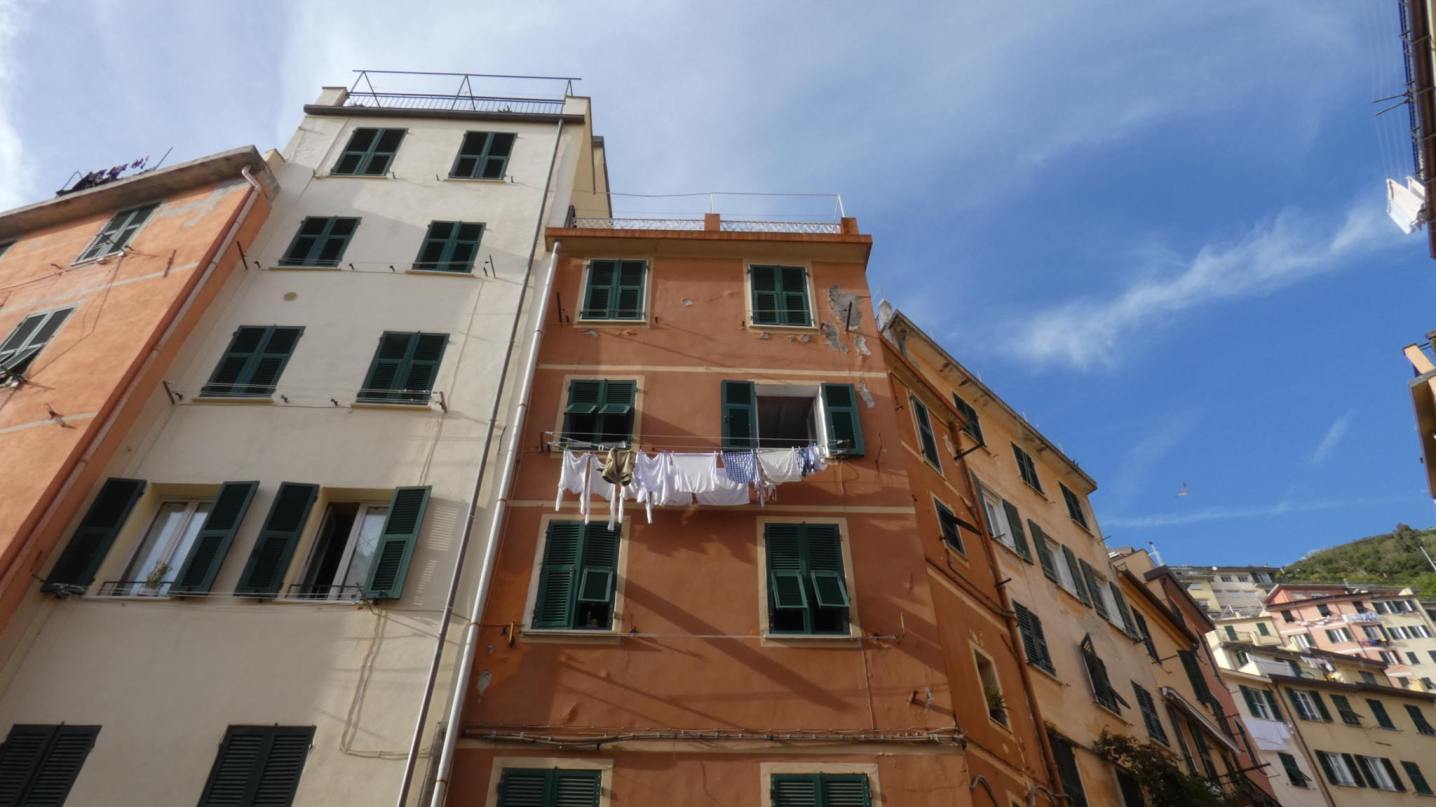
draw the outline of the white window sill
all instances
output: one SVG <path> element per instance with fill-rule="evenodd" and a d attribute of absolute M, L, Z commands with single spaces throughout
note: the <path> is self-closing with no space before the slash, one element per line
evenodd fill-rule
<path fill-rule="evenodd" d="M 496 178 L 470 177 L 447 176 L 441 179 L 442 182 L 472 183 L 485 184 L 510 184 L 507 176 Z"/>
<path fill-rule="evenodd" d="M 817 325 L 792 325 L 770 324 L 763 324 L 752 322 L 750 318 L 747 325 L 750 330 L 790 332 L 799 332 L 818 333 L 821 328 Z"/>
<path fill-rule="evenodd" d="M 404 270 L 404 274 L 435 276 L 447 276 L 464 278 L 472 280 L 477 278 L 471 270 L 456 271 L 429 269 L 408 268 Z"/>
<path fill-rule="evenodd" d="M 330 271 L 335 272 L 348 270 L 339 265 L 330 266 L 326 265 L 298 265 L 274 264 L 266 268 L 271 271 L 284 271 L 315 272 Z"/>
<path fill-rule="evenodd" d="M 427 401 L 411 403 L 366 401 L 356 401 L 350 403 L 350 408 L 355 409 L 420 411 L 432 411 L 432 401 Z"/>
<path fill-rule="evenodd" d="M 121 249 L 116 251 L 107 253 L 83 260 L 76 260 L 69 265 L 70 269 L 78 268 L 82 268 L 87 266 L 105 263 L 108 259 L 123 255 L 125 249 Z"/>
<path fill-rule="evenodd" d="M 635 326 L 647 326 L 649 323 L 647 317 L 636 319 L 596 318 L 586 318 L 580 317 L 574 319 L 574 326 L 620 327 Z"/>
<path fill-rule="evenodd" d="M 190 402 L 195 403 L 226 405 L 274 405 L 273 395 L 257 396 L 217 396 L 201 394 L 193 397 Z"/>
<path fill-rule="evenodd" d="M 521 637 L 525 642 L 553 644 L 579 644 L 600 645 L 618 644 L 623 636 L 614 629 L 601 630 L 537 629 L 525 626 L 521 630 Z"/>
<path fill-rule="evenodd" d="M 320 180 L 335 179 L 388 180 L 397 180 L 389 171 L 382 174 L 338 173 L 332 171 L 321 175 L 316 175 L 315 178 Z"/>
<path fill-rule="evenodd" d="M 779 634 L 768 632 L 762 634 L 761 642 L 762 646 L 782 646 L 798 648 L 835 648 L 850 649 L 861 645 L 862 638 L 861 633 L 853 631 L 846 635 L 836 634 Z"/>

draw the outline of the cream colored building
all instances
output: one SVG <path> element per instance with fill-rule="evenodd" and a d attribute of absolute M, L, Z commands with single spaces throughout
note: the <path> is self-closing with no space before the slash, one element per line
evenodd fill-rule
<path fill-rule="evenodd" d="M 1213 618 L 1254 615 L 1262 610 L 1264 597 L 1274 584 L 1278 568 L 1262 566 L 1174 566 L 1170 569 L 1186 587 L 1189 593 Z"/>
<path fill-rule="evenodd" d="M 545 90 L 523 100 L 452 93 L 458 79 L 441 78 L 448 89 L 425 96 L 325 88 L 283 151 L 266 159 L 280 187 L 269 220 L 252 243 L 239 244 L 247 264 L 224 288 L 103 476 L 89 512 L 73 513 L 70 544 L 57 552 L 0 645 L 0 731 L 96 726 L 67 804 L 175 805 L 220 803 L 224 786 L 292 797 L 294 804 L 394 805 L 398 799 L 466 523 L 474 519 L 468 569 L 482 556 L 492 484 L 505 457 L 484 450 L 514 417 L 513 366 L 503 379 L 504 358 L 523 345 L 539 312 L 531 287 L 550 261 L 539 234 L 571 213 L 608 215 L 602 140 L 593 136 L 587 99 Z M 415 762 L 416 780 L 425 781 L 438 716 L 444 714 L 458 631 L 451 631 Z"/>

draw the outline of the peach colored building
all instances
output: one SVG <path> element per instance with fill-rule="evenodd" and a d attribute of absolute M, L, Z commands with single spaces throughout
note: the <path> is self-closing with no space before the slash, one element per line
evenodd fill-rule
<path fill-rule="evenodd" d="M 1312 648 L 1380 661 L 1386 665 L 1386 674 L 1398 685 L 1436 692 L 1436 632 L 1429 616 L 1410 590 L 1355 587 L 1338 584 L 1305 584 L 1283 583 L 1274 588 L 1266 599 L 1268 611 L 1274 618 L 1285 644 L 1298 649 Z"/>
<path fill-rule="evenodd" d="M 86 501 L 125 433 L 170 366 L 177 351 L 240 260 L 235 241 L 248 242 L 267 217 L 276 183 L 255 148 L 244 147 L 163 169 L 142 173 L 0 214 L 0 491 L 0 629 L 5 626 L 74 512 Z"/>
<path fill-rule="evenodd" d="M 849 219 L 818 226 L 771 222 L 729 224 L 712 215 L 689 229 L 630 229 L 634 223 L 589 219 L 547 231 L 557 266 L 490 593 L 483 613 L 453 768 L 436 774 L 451 783 L 447 804 L 722 805 L 1052 805 L 1034 723 L 983 554 L 967 582 L 933 566 L 944 557 L 929 501 L 916 502 L 908 462 L 912 450 L 872 318 L 865 266 L 872 241 Z M 585 463 L 583 449 L 627 445 L 714 474 L 712 453 L 725 448 L 724 480 L 756 449 L 767 479 L 784 479 L 760 501 L 756 493 L 681 493 L 649 515 L 635 502 L 610 530 L 607 501 L 596 497 L 586 524 L 574 495 L 555 496 L 567 463 Z M 792 449 L 811 447 L 825 468 L 787 466 Z"/>

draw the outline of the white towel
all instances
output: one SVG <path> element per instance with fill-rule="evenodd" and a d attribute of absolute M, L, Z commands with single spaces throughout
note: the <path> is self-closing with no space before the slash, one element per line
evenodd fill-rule
<path fill-rule="evenodd" d="M 637 454 L 634 472 L 634 486 L 637 490 L 635 499 L 645 505 L 649 522 L 652 523 L 652 507 L 656 505 L 661 506 L 686 506 L 694 503 L 691 493 L 677 491 L 672 453 L 662 452 L 654 455 Z"/>
<path fill-rule="evenodd" d="M 749 500 L 749 485 L 734 481 L 728 477 L 727 472 L 717 466 L 716 456 L 710 459 L 711 467 L 711 483 L 707 492 L 701 492 L 696 495 L 698 502 L 706 505 L 729 506 L 748 504 Z"/>
<path fill-rule="evenodd" d="M 590 490 L 588 484 L 591 478 L 588 470 L 592 464 L 593 456 L 586 453 L 580 454 L 565 449 L 561 462 L 561 470 L 555 502 L 555 512 L 560 509 L 564 493 L 571 493 L 579 496 L 579 509 L 587 523 L 589 511 Z"/>
<path fill-rule="evenodd" d="M 693 494 L 707 493 L 712 490 L 718 476 L 723 475 L 717 465 L 717 455 L 713 453 L 691 454 L 675 453 L 671 455 L 675 491 Z"/>
<path fill-rule="evenodd" d="M 802 480 L 802 463 L 799 449 L 792 448 L 782 449 L 761 449 L 756 453 L 764 480 L 770 483 L 777 484 Z"/>

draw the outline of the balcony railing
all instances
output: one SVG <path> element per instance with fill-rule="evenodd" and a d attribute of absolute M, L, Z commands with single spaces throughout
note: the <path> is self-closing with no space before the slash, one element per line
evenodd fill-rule
<path fill-rule="evenodd" d="M 350 91 L 345 98 L 343 105 L 347 107 L 385 108 L 412 110 L 464 111 L 496 113 L 529 114 L 560 114 L 565 104 L 562 99 L 554 100 L 483 96 L 464 94 L 430 94 L 387 92 Z"/>
<path fill-rule="evenodd" d="M 575 77 L 571 77 L 377 70 L 354 70 L 357 77 L 340 104 L 347 107 L 524 114 L 557 114 L 563 111 L 566 97 L 572 95 Z"/>
<path fill-rule="evenodd" d="M 569 216 L 565 226 L 569 228 L 624 231 L 629 230 L 700 231 L 837 235 L 844 233 L 843 221 L 789 221 L 767 220 L 721 220 L 715 214 L 707 218 L 648 218 L 626 217 L 587 217 Z"/>
<path fill-rule="evenodd" d="M 1343 620 L 1348 623 L 1377 623 L 1381 622 L 1381 615 L 1374 612 L 1368 611 L 1369 612 L 1343 614 Z"/>

